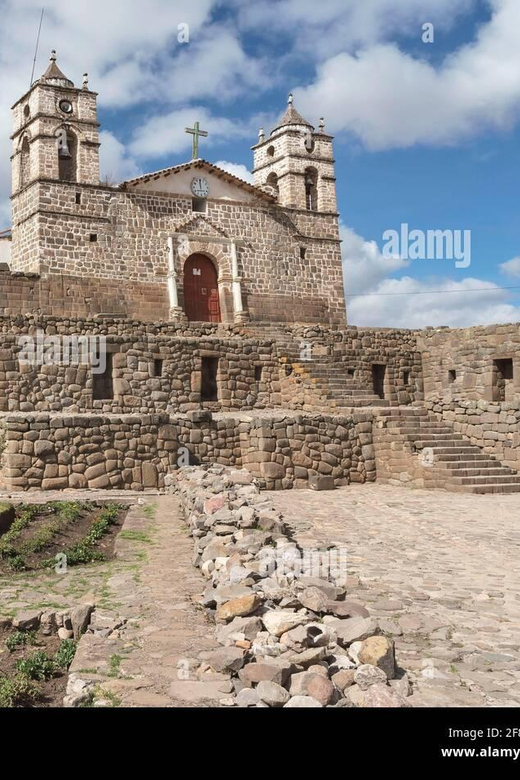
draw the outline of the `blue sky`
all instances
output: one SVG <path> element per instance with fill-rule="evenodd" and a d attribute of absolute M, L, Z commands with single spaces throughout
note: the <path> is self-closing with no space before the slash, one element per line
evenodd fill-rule
<path fill-rule="evenodd" d="M 103 172 L 112 182 L 184 161 L 190 157 L 190 141 L 183 127 L 198 118 L 211 137 L 202 141 L 201 155 L 247 178 L 259 125 L 269 130 L 285 107 L 288 91 L 294 91 L 296 108 L 313 124 L 324 114 L 328 131 L 335 135 L 336 168 L 349 318 L 353 324 L 381 326 L 465 325 L 520 320 L 520 291 L 504 291 L 497 287 L 520 285 L 520 223 L 518 219 L 518 172 L 520 168 L 520 0 L 323 0 L 319 4 L 312 0 L 148 0 L 75 1 L 47 2 L 35 76 L 44 72 L 50 48 L 57 48 L 59 65 L 78 85 L 85 69 L 90 73 L 90 87 L 99 92 Z M 2 227 L 9 222 L 9 106 L 27 87 L 42 0 L 0 0 L 0 69 L 3 88 L 0 97 L 0 211 Z M 451 259 L 406 260 L 381 256 L 384 230 L 399 229 L 402 222 L 421 230 L 471 230 L 471 267 L 457 269 Z M 434 43 L 422 42 L 424 23 L 433 23 Z M 177 41 L 181 24 L 189 24 L 189 43 Z"/>

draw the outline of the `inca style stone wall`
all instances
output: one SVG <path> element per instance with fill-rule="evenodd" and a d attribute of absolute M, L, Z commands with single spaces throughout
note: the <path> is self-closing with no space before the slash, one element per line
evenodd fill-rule
<path fill-rule="evenodd" d="M 127 416 L 121 418 L 94 416 L 54 416 L 46 414 L 29 415 L 8 415 L 1 419 L 3 444 L 1 481 L 6 490 L 23 490 L 33 488 L 47 490 L 60 490 L 70 488 L 125 489 L 137 490 L 164 486 L 164 475 L 175 461 L 176 445 L 168 417 L 163 415 Z"/>
<path fill-rule="evenodd" d="M 520 398 L 520 323 L 484 326 L 461 329 L 440 328 L 421 331 L 417 332 L 417 345 L 422 355 L 425 397 L 428 401 L 441 399 L 448 402 L 458 399 L 497 402 L 518 402 Z M 498 375 L 501 361 L 511 360 L 512 378 L 502 380 Z"/>
<path fill-rule="evenodd" d="M 222 410 L 282 407 L 327 413 L 331 404 L 324 393 L 329 382 L 347 383 L 349 370 L 354 371 L 356 382 L 369 391 L 372 385 L 371 366 L 373 362 L 386 365 L 385 398 L 391 402 L 408 403 L 422 398 L 421 364 L 412 333 L 403 332 L 349 329 L 343 333 L 325 329 L 288 329 L 280 341 L 280 334 L 264 336 L 259 332 L 249 335 L 240 327 L 219 330 L 215 324 L 186 327 L 169 323 L 149 324 L 121 319 L 90 319 L 20 315 L 0 317 L 0 411 L 43 411 L 76 413 L 86 411 L 112 414 L 162 412 L 185 412 L 203 405 L 216 411 Z M 29 339 L 46 339 L 50 346 L 61 345 L 65 356 L 73 338 L 106 339 L 106 349 L 112 360 L 113 398 L 95 399 L 93 391 L 95 377 L 89 359 L 79 365 L 64 360 L 36 360 L 33 364 L 23 361 L 23 351 Z M 217 401 L 203 400 L 202 367 L 204 358 L 217 358 Z M 302 345 L 310 345 L 311 360 L 302 363 L 299 354 Z M 295 366 L 294 372 L 287 377 L 287 362 Z M 344 405 L 349 406 L 348 396 Z"/>
<path fill-rule="evenodd" d="M 215 419 L 206 411 L 171 418 L 167 415 L 128 415 L 120 416 L 27 414 L 5 415 L 0 421 L 0 432 L 3 445 L 1 479 L 3 488 L 9 490 L 86 488 L 139 490 L 164 487 L 165 475 L 183 465 L 216 463 L 240 468 L 246 467 L 257 477 L 260 485 L 268 489 L 306 488 L 310 477 L 329 477 L 335 486 L 375 480 L 375 458 L 372 444 L 370 415 L 357 415 L 347 418 L 334 418 L 317 415 L 287 416 L 260 419 L 233 417 Z"/>

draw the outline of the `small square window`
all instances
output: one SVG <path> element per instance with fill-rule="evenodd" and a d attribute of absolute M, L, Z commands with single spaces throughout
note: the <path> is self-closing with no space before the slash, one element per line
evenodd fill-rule
<path fill-rule="evenodd" d="M 91 233 L 90 236 L 90 242 L 93 243 L 97 242 L 98 240 L 98 235 L 94 233 Z"/>
<path fill-rule="evenodd" d="M 202 213 L 206 213 L 207 209 L 207 203 L 206 199 L 202 198 L 192 198 L 192 212 Z"/>

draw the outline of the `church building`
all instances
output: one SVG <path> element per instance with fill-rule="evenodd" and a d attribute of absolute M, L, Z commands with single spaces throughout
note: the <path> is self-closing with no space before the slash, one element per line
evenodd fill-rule
<path fill-rule="evenodd" d="M 90 89 L 86 73 L 79 88 L 60 71 L 53 51 L 47 71 L 13 107 L 12 202 L 12 243 L 11 272 L 38 275 L 37 308 L 45 315 L 120 316 L 143 321 L 204 322 L 235 324 L 250 322 L 300 322 L 340 328 L 346 324 L 332 141 L 321 119 L 317 130 L 297 112 L 290 95 L 287 111 L 267 137 L 262 129 L 254 149 L 254 184 L 250 184 L 198 157 L 199 136 L 207 134 L 195 123 L 193 160 L 111 186 L 100 181 L 97 94 Z"/>

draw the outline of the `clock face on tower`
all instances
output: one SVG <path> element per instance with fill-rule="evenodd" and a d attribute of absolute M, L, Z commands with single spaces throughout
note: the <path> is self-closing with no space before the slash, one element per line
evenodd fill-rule
<path fill-rule="evenodd" d="M 194 177 L 191 183 L 191 190 L 194 196 L 200 198 L 204 198 L 208 197 L 210 189 L 208 180 L 203 177 Z"/>
<path fill-rule="evenodd" d="M 72 113 L 73 109 L 73 107 L 70 101 L 66 100 L 61 100 L 59 104 L 59 107 L 62 112 L 68 114 Z"/>

